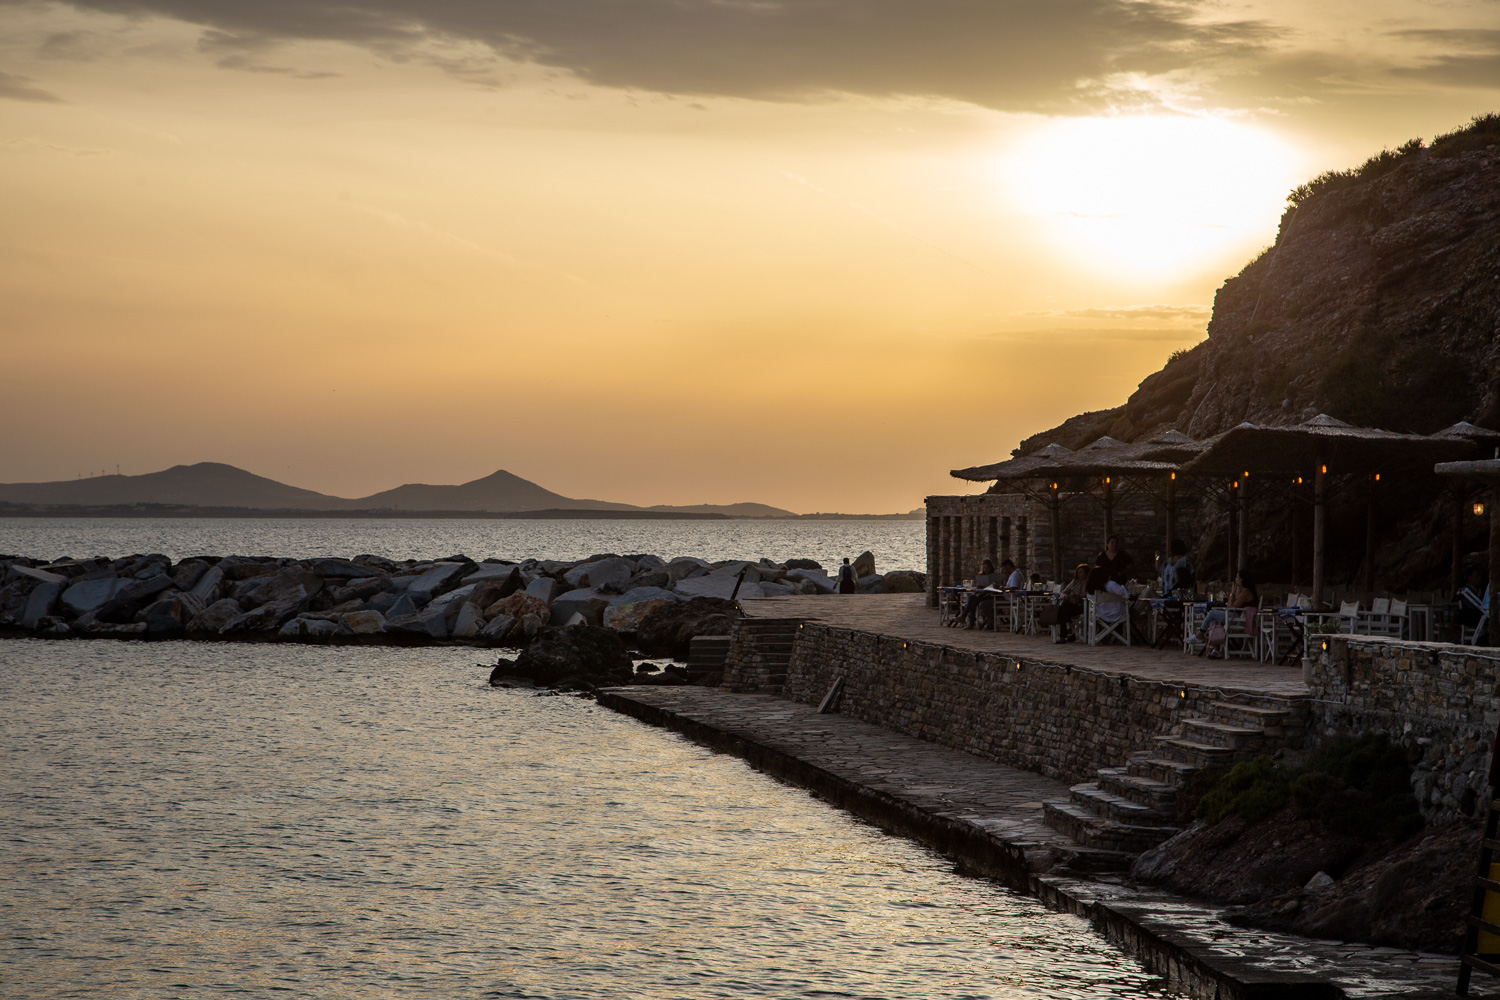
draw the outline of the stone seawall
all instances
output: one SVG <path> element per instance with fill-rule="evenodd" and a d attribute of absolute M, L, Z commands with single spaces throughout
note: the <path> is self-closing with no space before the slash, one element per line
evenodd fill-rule
<path fill-rule="evenodd" d="M 1091 781 L 1097 768 L 1123 765 L 1133 753 L 1152 747 L 1154 737 L 1167 734 L 1185 716 L 1207 716 L 1210 703 L 1231 698 L 1245 703 L 1282 708 L 1299 717 L 1298 700 L 1192 685 L 1177 685 L 998 654 L 968 651 L 806 622 L 799 631 L 781 693 L 794 700 L 817 705 L 838 677 L 844 680 L 839 712 L 862 720 L 1068 782 Z M 1296 746 L 1301 735 L 1289 730 L 1284 742 Z"/>
<path fill-rule="evenodd" d="M 1384 733 L 1405 747 L 1414 764 L 1413 787 L 1428 823 L 1478 815 L 1487 790 L 1491 748 L 1500 719 L 1500 657 L 1483 648 L 1337 635 L 1313 667 L 1311 708 L 1314 740 L 1371 732 Z"/>

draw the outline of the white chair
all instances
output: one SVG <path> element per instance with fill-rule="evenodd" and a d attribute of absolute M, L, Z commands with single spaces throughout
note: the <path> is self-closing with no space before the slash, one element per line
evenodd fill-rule
<path fill-rule="evenodd" d="M 1119 595 L 1106 592 L 1099 592 L 1086 597 L 1085 616 L 1086 642 L 1090 645 L 1098 645 L 1112 638 L 1125 645 L 1131 644 L 1128 600 Z M 1117 618 L 1100 616 L 1100 608 L 1111 608 L 1110 615 L 1117 614 Z"/>
<path fill-rule="evenodd" d="M 1225 658 L 1236 657 L 1260 658 L 1260 631 L 1257 620 L 1259 616 L 1260 608 L 1258 603 L 1248 628 L 1246 624 L 1247 612 L 1242 608 L 1226 608 L 1225 627 L 1225 639 L 1223 654 Z"/>
<path fill-rule="evenodd" d="M 1399 639 L 1403 637 L 1405 627 L 1406 609 L 1406 602 L 1387 599 L 1377 599 L 1372 602 L 1372 609 L 1365 619 L 1365 629 L 1368 634 Z"/>
<path fill-rule="evenodd" d="M 1356 634 L 1360 623 L 1361 607 L 1358 601 L 1352 602 L 1341 602 L 1338 614 L 1340 621 L 1340 631 L 1346 634 Z"/>

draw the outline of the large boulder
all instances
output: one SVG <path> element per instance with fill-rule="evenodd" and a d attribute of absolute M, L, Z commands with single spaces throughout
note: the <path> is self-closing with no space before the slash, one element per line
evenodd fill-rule
<path fill-rule="evenodd" d="M 215 565 L 206 570 L 192 587 L 190 592 L 207 604 L 212 604 L 222 596 L 226 577 L 219 565 Z"/>
<path fill-rule="evenodd" d="M 405 633 L 415 635 L 422 635 L 436 639 L 448 638 L 449 632 L 446 616 L 442 607 L 423 611 L 401 618 L 387 619 L 386 628 L 387 633 Z"/>
<path fill-rule="evenodd" d="M 496 615 L 480 629 L 478 636 L 497 644 L 505 641 L 519 621 L 515 616 L 505 613 L 501 613 Z"/>
<path fill-rule="evenodd" d="M 306 595 L 285 598 L 269 602 L 230 621 L 221 629 L 221 633 L 229 634 L 237 632 L 274 632 L 304 609 L 306 604 Z"/>
<path fill-rule="evenodd" d="M 356 635 L 373 634 L 378 634 L 383 632 L 385 628 L 385 619 L 378 611 L 362 610 L 343 614 L 341 618 L 343 625 Z"/>
<path fill-rule="evenodd" d="M 177 565 L 171 574 L 173 586 L 180 590 L 191 590 L 198 581 L 210 567 L 209 563 L 200 559 L 187 559 Z"/>
<path fill-rule="evenodd" d="M 682 579 L 676 583 L 675 593 L 690 598 L 709 598 L 728 600 L 731 594 L 735 592 L 737 580 L 733 575 L 713 573 L 707 575 Z"/>
<path fill-rule="evenodd" d="M 278 636 L 289 638 L 327 638 L 337 635 L 342 631 L 340 623 L 328 620 L 297 617 L 286 622 L 278 631 Z"/>
<path fill-rule="evenodd" d="M 602 615 L 609 602 L 609 597 L 592 588 L 582 588 L 567 592 L 554 599 L 551 606 L 551 617 L 554 622 L 566 622 L 575 614 L 580 614 L 589 625 L 597 627 L 602 625 Z"/>
<path fill-rule="evenodd" d="M 641 587 L 631 589 L 619 595 L 611 597 L 608 602 L 611 606 L 634 604 L 643 601 L 663 599 L 673 601 L 682 599 L 674 592 L 668 589 L 653 587 Z"/>
<path fill-rule="evenodd" d="M 50 616 L 57 605 L 63 592 L 65 578 L 59 577 L 56 582 L 44 582 L 35 587 L 29 595 L 22 617 L 22 624 L 27 628 L 35 628 L 41 620 Z"/>
<path fill-rule="evenodd" d="M 787 559 L 784 565 L 787 570 L 812 570 L 817 571 L 822 570 L 821 564 L 812 559 L 796 558 L 796 559 Z"/>
<path fill-rule="evenodd" d="M 856 576 L 862 578 L 876 574 L 876 564 L 872 551 L 866 550 L 853 560 L 853 568 Z"/>
<path fill-rule="evenodd" d="M 330 558 L 316 558 L 305 563 L 307 570 L 324 579 L 350 580 L 370 576 L 369 566 L 344 559 Z"/>
<path fill-rule="evenodd" d="M 484 624 L 483 616 L 479 607 L 472 603 L 464 603 L 460 608 L 450 631 L 451 636 L 457 638 L 471 638 L 477 635 Z"/>
<path fill-rule="evenodd" d="M 676 602 L 676 598 L 670 596 L 643 599 L 626 603 L 612 604 L 605 609 L 602 620 L 605 628 L 618 632 L 634 632 L 647 617 L 661 607 Z"/>
<path fill-rule="evenodd" d="M 885 593 L 884 576 L 877 574 L 858 577 L 858 591 L 861 593 Z"/>
<path fill-rule="evenodd" d="M 818 593 L 833 593 L 836 589 L 836 581 L 821 570 L 796 568 L 787 570 L 786 579 L 794 580 L 812 587 Z"/>
<path fill-rule="evenodd" d="M 322 590 L 324 583 L 321 578 L 294 564 L 266 577 L 253 578 L 239 584 L 235 589 L 234 595 L 247 610 L 274 601 L 299 600 L 312 597 Z"/>
<path fill-rule="evenodd" d="M 381 576 L 366 576 L 350 579 L 345 585 L 331 588 L 329 595 L 336 605 L 352 600 L 367 600 L 392 587 L 391 578 L 382 574 Z"/>
<path fill-rule="evenodd" d="M 668 562 L 665 567 L 674 582 L 680 581 L 694 573 L 711 569 L 710 564 L 694 557 L 676 557 Z"/>
<path fill-rule="evenodd" d="M 732 602 L 713 598 L 698 598 L 690 600 L 663 604 L 647 615 L 635 629 L 637 647 L 649 655 L 670 657 L 683 661 L 687 660 L 691 638 L 696 635 L 729 635 L 740 615 L 737 608 Z"/>
<path fill-rule="evenodd" d="M 226 597 L 210 605 L 188 622 L 188 630 L 194 632 L 219 632 L 230 622 L 244 614 L 237 601 Z"/>
<path fill-rule="evenodd" d="M 514 674 L 532 679 L 535 683 L 552 685 L 565 680 L 573 680 L 592 685 L 628 683 L 633 675 L 633 665 L 628 649 L 616 634 L 608 630 L 587 625 L 580 625 L 569 629 L 551 630 L 530 644 L 515 661 Z"/>
<path fill-rule="evenodd" d="M 555 579 L 549 576 L 539 576 L 530 581 L 525 588 L 525 594 L 541 601 L 544 606 L 549 605 L 559 592 L 559 584 Z"/>
<path fill-rule="evenodd" d="M 424 591 L 433 595 L 438 595 L 458 587 L 465 576 L 474 568 L 474 564 L 466 562 L 439 562 L 431 565 L 429 569 L 410 585 L 407 589 Z"/>
<path fill-rule="evenodd" d="M 509 615 L 519 620 L 527 615 L 537 616 L 544 625 L 550 618 L 550 611 L 547 603 L 527 592 L 517 592 L 495 602 L 485 609 L 487 618 L 499 615 Z"/>
<path fill-rule="evenodd" d="M 907 571 L 891 571 L 884 574 L 884 583 L 885 591 L 889 593 L 925 593 L 925 578 L 923 574 Z"/>
<path fill-rule="evenodd" d="M 74 617 L 99 609 L 115 597 L 133 581 L 113 576 L 75 582 L 63 592 L 61 598 L 63 608 Z"/>
<path fill-rule="evenodd" d="M 238 582 L 273 573 L 279 568 L 279 564 L 273 561 L 267 561 L 239 556 L 229 556 L 219 561 L 216 565 L 227 581 Z"/>
<path fill-rule="evenodd" d="M 7 573 L 7 578 L 19 577 L 41 583 L 62 584 L 66 582 L 68 578 L 64 575 L 32 567 L 19 563 L 11 563 Z"/>
<path fill-rule="evenodd" d="M 764 581 L 757 585 L 762 597 L 774 597 L 787 596 L 799 592 L 797 588 L 784 584 Z"/>

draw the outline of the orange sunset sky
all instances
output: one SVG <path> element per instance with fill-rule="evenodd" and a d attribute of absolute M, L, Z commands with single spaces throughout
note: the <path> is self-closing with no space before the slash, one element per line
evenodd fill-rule
<path fill-rule="evenodd" d="M 564 494 L 646 504 L 760 501 L 801 511 L 904 512 L 930 493 L 972 491 L 946 470 L 1005 457 L 1018 440 L 1079 411 L 1116 405 L 1173 351 L 1201 340 L 1216 287 L 1273 239 L 1288 189 L 1324 169 L 1352 167 L 1383 147 L 1453 129 L 1500 105 L 1500 2 L 1169 3 L 1152 0 L 807 0 L 424 0 L 100 0 L 70 4 L 0 2 L 0 387 L 6 403 L 0 481 L 36 481 L 220 460 L 305 488 L 354 497 L 407 482 L 456 483 L 504 468 Z"/>

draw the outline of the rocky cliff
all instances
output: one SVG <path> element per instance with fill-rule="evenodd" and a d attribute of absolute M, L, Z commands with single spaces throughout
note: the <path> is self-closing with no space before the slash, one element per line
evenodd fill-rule
<path fill-rule="evenodd" d="M 1500 428 L 1500 128 L 1500 115 L 1488 115 L 1425 146 L 1418 139 L 1374 157 L 1355 170 L 1325 174 L 1292 192 L 1275 244 L 1218 289 L 1206 341 L 1174 356 L 1119 407 L 1080 415 L 1022 442 L 1016 454 L 1028 454 L 1053 441 L 1074 449 L 1104 434 L 1131 442 L 1173 427 L 1201 440 L 1242 422 L 1294 423 L 1323 412 L 1357 425 L 1430 433 L 1461 419 Z"/>

